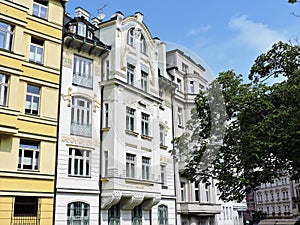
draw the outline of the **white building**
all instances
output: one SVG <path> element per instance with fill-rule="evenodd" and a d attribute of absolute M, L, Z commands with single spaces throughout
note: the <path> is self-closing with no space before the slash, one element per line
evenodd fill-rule
<path fill-rule="evenodd" d="M 166 72 L 165 53 L 165 44 L 152 37 L 143 20 L 143 14 L 137 13 L 125 18 L 121 12 L 117 12 L 107 21 L 99 24 L 101 41 L 111 46 L 110 54 L 104 59 L 102 80 L 100 84 L 103 88 L 103 103 L 102 143 L 101 148 L 103 161 L 101 178 L 102 182 L 101 199 L 101 219 L 104 224 L 166 224 L 176 224 L 175 207 L 175 195 L 173 161 L 167 150 L 171 148 L 172 132 L 172 113 L 171 106 L 165 105 L 163 110 L 163 99 L 159 94 L 159 75 L 164 76 Z"/>
<path fill-rule="evenodd" d="M 167 71 L 177 85 L 173 100 L 173 115 L 174 137 L 177 137 L 186 132 L 185 126 L 187 121 L 191 118 L 191 109 L 194 108 L 194 99 L 199 92 L 207 90 L 207 81 L 205 78 L 205 70 L 201 65 L 196 63 L 188 56 L 181 51 L 177 49 L 167 52 Z M 221 212 L 221 205 L 217 203 L 217 190 L 215 185 L 215 181 L 211 180 L 211 185 L 207 185 L 203 183 L 192 182 L 183 177 L 181 177 L 179 171 L 185 166 L 184 155 L 177 152 L 176 157 L 175 169 L 176 171 L 175 176 L 177 199 L 177 214 L 178 224 L 185 225 L 209 225 L 216 224 L 216 215 Z"/>
<path fill-rule="evenodd" d="M 85 224 L 94 225 L 99 224 L 99 213 L 100 191 L 99 181 L 100 167 L 100 142 L 99 138 L 100 124 L 100 89 L 102 56 L 108 54 L 109 46 L 105 45 L 95 36 L 94 31 L 96 27 L 89 22 L 89 16 L 87 12 L 81 8 L 76 8 L 76 17 L 73 19 L 66 15 L 66 17 L 63 57 L 61 88 L 59 130 L 57 164 L 57 171 L 55 217 L 55 225 L 76 224 Z"/>

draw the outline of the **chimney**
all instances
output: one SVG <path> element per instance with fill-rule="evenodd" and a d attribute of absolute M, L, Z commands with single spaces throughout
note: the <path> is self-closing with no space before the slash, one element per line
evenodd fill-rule
<path fill-rule="evenodd" d="M 81 7 L 77 7 L 76 9 L 75 7 L 75 11 L 76 17 L 84 17 L 88 22 L 89 20 L 89 12 L 88 12 L 82 8 Z"/>
<path fill-rule="evenodd" d="M 143 14 L 140 12 L 136 12 L 135 15 L 137 19 L 138 22 L 142 23 L 143 19 Z"/>
<path fill-rule="evenodd" d="M 101 21 L 97 18 L 95 16 L 92 20 L 92 24 L 97 27 L 98 27 L 98 25 L 100 22 Z"/>

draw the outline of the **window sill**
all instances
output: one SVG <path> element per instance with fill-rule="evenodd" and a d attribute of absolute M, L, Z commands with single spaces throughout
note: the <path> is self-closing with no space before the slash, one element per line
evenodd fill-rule
<path fill-rule="evenodd" d="M 27 169 L 24 169 L 18 168 L 18 171 L 27 172 L 37 173 L 41 171 L 37 170 Z"/>
<path fill-rule="evenodd" d="M 105 127 L 101 129 L 101 131 L 106 132 L 108 132 L 110 129 L 110 127 Z"/>
<path fill-rule="evenodd" d="M 90 176 L 78 175 L 74 175 L 68 174 L 68 177 L 81 178 L 86 178 L 90 179 L 92 177 Z"/>
<path fill-rule="evenodd" d="M 146 135 L 141 134 L 141 138 L 147 140 L 151 141 L 153 138 L 153 137 Z"/>
<path fill-rule="evenodd" d="M 162 189 L 168 189 L 168 186 L 163 184 L 162 187 Z"/>
<path fill-rule="evenodd" d="M 166 150 L 168 147 L 162 144 L 160 144 L 160 148 Z"/>
<path fill-rule="evenodd" d="M 136 137 L 140 134 L 139 133 L 129 130 L 125 130 L 126 134 L 131 135 Z"/>

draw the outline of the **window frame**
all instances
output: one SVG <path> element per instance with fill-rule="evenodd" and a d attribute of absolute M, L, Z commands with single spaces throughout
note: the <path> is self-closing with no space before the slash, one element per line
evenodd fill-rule
<path fill-rule="evenodd" d="M 158 225 L 168 225 L 168 207 L 165 205 L 159 205 L 158 208 Z"/>
<path fill-rule="evenodd" d="M 134 85 L 135 71 L 135 66 L 129 63 L 127 65 L 127 83 L 130 85 Z"/>
<path fill-rule="evenodd" d="M 81 87 L 93 88 L 93 60 L 91 59 L 76 55 L 74 55 L 73 72 L 73 76 L 72 83 L 76 85 L 83 86 Z"/>
<path fill-rule="evenodd" d="M 127 44 L 133 47 L 134 47 L 134 28 L 130 28 L 127 33 Z"/>
<path fill-rule="evenodd" d="M 141 34 L 140 41 L 140 52 L 146 55 L 147 55 L 147 49 L 146 40 L 144 36 L 142 35 Z"/>
<path fill-rule="evenodd" d="M 0 73 L 0 105 L 3 106 L 7 106 L 8 104 L 9 87 L 9 78 L 11 78 L 7 75 L 3 74 Z"/>
<path fill-rule="evenodd" d="M 142 70 L 141 73 L 141 89 L 146 92 L 148 92 L 149 80 L 149 74 L 146 72 Z"/>
<path fill-rule="evenodd" d="M 121 215 L 120 209 L 120 205 L 119 203 L 117 204 L 110 207 L 112 208 L 108 209 L 108 225 L 120 225 L 120 213 Z"/>
<path fill-rule="evenodd" d="M 161 182 L 163 186 L 167 186 L 167 182 L 166 169 L 166 165 L 160 165 L 161 171 Z"/>
<path fill-rule="evenodd" d="M 180 187 L 181 201 L 186 201 L 186 183 L 184 182 L 180 182 Z"/>
<path fill-rule="evenodd" d="M 21 139 L 19 144 L 18 159 L 18 170 L 38 171 L 39 171 L 40 151 L 40 145 L 38 142 L 23 140 Z M 28 156 L 28 152 L 33 155 L 31 157 L 26 157 L 25 155 L 27 155 Z M 24 168 L 24 164 L 28 166 L 31 166 L 31 168 Z M 26 161 L 30 161 L 30 163 L 29 164 L 25 164 L 25 160 Z"/>
<path fill-rule="evenodd" d="M 108 103 L 104 103 L 104 113 L 103 111 L 104 115 L 104 121 L 103 122 L 105 123 L 103 124 L 105 128 L 109 127 L 109 104 Z"/>
<path fill-rule="evenodd" d="M 183 126 L 183 116 L 182 109 L 183 108 L 179 107 L 177 109 L 177 122 L 178 126 Z"/>
<path fill-rule="evenodd" d="M 47 6 L 43 4 L 42 4 L 38 1 L 34 0 L 33 2 L 32 15 L 43 19 L 47 20 L 48 14 L 48 4 Z M 45 16 L 42 16 L 41 13 L 41 9 L 46 9 L 46 13 Z M 38 11 L 36 15 L 34 9 L 35 5 L 36 6 L 38 7 Z"/>
<path fill-rule="evenodd" d="M 68 176 L 81 177 L 91 177 L 91 166 L 92 152 L 89 150 L 82 149 L 76 148 L 69 148 L 68 167 Z M 81 168 L 82 169 L 82 173 L 81 170 Z M 78 153 L 79 151 L 79 155 Z M 77 163 L 77 167 L 76 165 Z M 82 164 L 82 168 L 81 167 Z"/>
<path fill-rule="evenodd" d="M 165 132 L 165 126 L 163 124 L 159 124 L 159 128 L 160 138 L 160 145 L 165 146 L 166 140 L 165 142 L 166 137 Z"/>
<path fill-rule="evenodd" d="M 67 206 L 67 224 L 69 225 L 78 224 L 73 221 L 78 222 L 78 221 L 82 224 L 89 224 L 90 222 L 90 205 L 84 202 L 78 201 L 74 202 L 70 202 Z M 80 215 L 74 215 L 74 213 L 80 213 Z"/>
<path fill-rule="evenodd" d="M 44 48 L 44 42 L 43 40 L 39 40 L 32 37 L 31 40 L 30 46 L 30 50 L 29 61 L 34 63 L 43 64 Z M 40 49 L 41 53 L 38 53 L 38 52 Z M 40 60 L 39 58 L 40 56 Z"/>
<path fill-rule="evenodd" d="M 195 94 L 195 82 L 193 81 L 191 81 L 189 82 L 190 86 L 190 92 L 191 94 Z"/>
<path fill-rule="evenodd" d="M 126 177 L 129 178 L 135 178 L 136 176 L 136 155 L 130 153 L 126 153 Z"/>
<path fill-rule="evenodd" d="M 135 225 L 142 225 L 142 214 L 143 216 L 142 210 L 142 206 L 141 204 L 136 206 L 132 209 L 132 224 Z"/>
<path fill-rule="evenodd" d="M 41 87 L 35 85 L 29 84 L 27 84 L 26 92 L 25 103 L 25 112 L 26 114 L 35 115 L 39 115 L 40 109 L 41 91 Z M 30 92 L 30 90 L 28 90 L 30 87 L 35 88 L 37 88 L 38 92 L 39 93 Z M 28 98 L 30 98 L 30 102 L 29 100 Z M 37 101 L 34 100 L 37 99 Z M 36 107 L 34 106 L 37 105 Z"/>
<path fill-rule="evenodd" d="M 150 180 L 150 168 L 151 158 L 143 156 L 142 157 L 142 179 L 145 180 Z"/>
<path fill-rule="evenodd" d="M 10 51 L 12 50 L 12 46 L 14 34 L 14 26 L 11 25 L 2 21 L 0 21 L 0 37 L 3 35 L 3 48 L 1 44 L 0 47 L 0 49 L 4 49 Z M 6 29 L 3 25 L 2 27 L 1 24 L 2 24 L 6 25 Z"/>
<path fill-rule="evenodd" d="M 134 133 L 135 129 L 136 113 L 136 110 L 130 107 L 126 107 L 126 130 L 133 131 Z"/>
<path fill-rule="evenodd" d="M 146 113 L 142 112 L 141 113 L 141 135 L 148 136 L 150 136 L 150 115 Z"/>

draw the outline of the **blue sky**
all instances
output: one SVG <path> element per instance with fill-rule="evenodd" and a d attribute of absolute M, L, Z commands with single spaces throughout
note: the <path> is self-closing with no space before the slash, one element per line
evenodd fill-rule
<path fill-rule="evenodd" d="M 144 22 L 149 29 L 153 37 L 159 37 L 162 41 L 184 47 L 192 52 L 200 58 L 211 70 L 216 77 L 220 72 L 232 69 L 238 74 L 242 74 L 246 77 L 256 57 L 270 48 L 272 44 L 280 40 L 285 41 L 300 39 L 300 17 L 293 16 L 292 13 L 300 14 L 300 4 L 288 4 L 286 0 L 228 0 L 224 1 L 192 0 L 181 1 L 163 0 L 153 0 L 149 1 L 135 0 L 69 0 L 66 6 L 66 10 L 73 16 L 75 7 L 80 6 L 90 12 L 93 16 L 97 16 L 98 9 L 106 5 L 103 10 L 106 16 L 104 20 L 108 20 L 113 13 L 120 10 L 125 16 L 129 16 L 138 11 L 144 14 Z"/>

